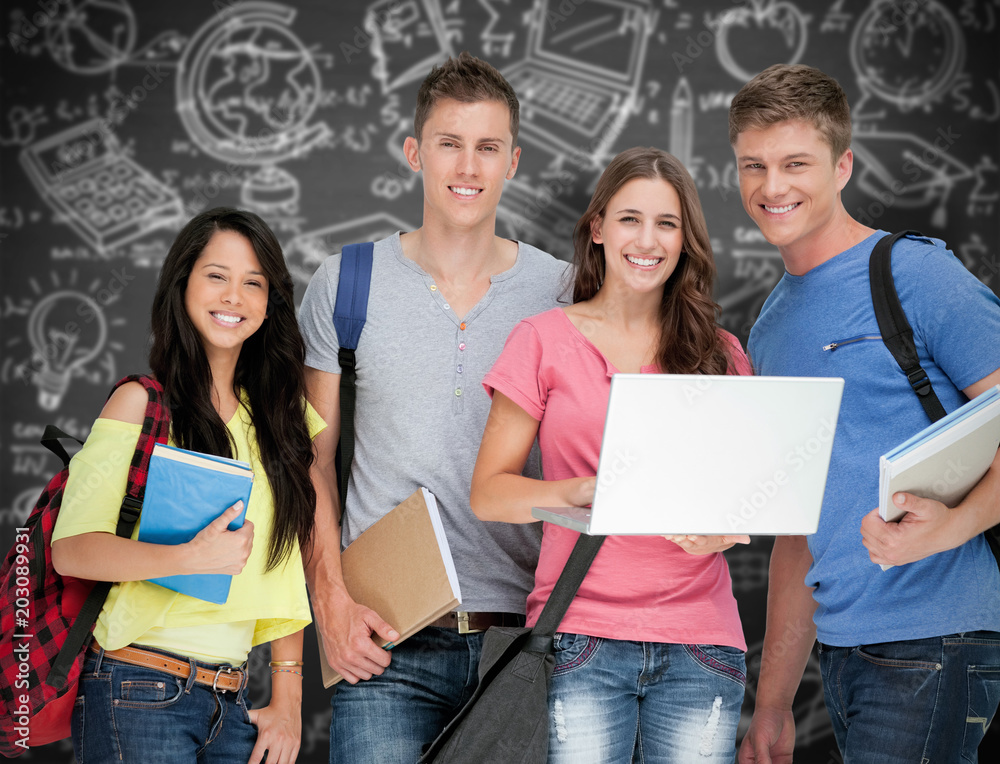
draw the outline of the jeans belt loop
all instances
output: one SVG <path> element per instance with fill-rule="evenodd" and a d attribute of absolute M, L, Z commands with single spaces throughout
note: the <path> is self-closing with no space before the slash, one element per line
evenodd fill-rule
<path fill-rule="evenodd" d="M 184 693 L 189 695 L 196 682 L 197 671 L 197 667 L 194 660 L 189 658 L 189 673 L 185 682 Z"/>

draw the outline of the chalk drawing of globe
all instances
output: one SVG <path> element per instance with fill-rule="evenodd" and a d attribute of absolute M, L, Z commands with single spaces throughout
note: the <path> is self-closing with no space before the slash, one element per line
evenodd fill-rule
<path fill-rule="evenodd" d="M 62 7 L 46 26 L 45 37 L 47 46 L 53 58 L 59 65 L 76 74 L 93 75 L 110 71 L 130 58 L 136 39 L 136 22 L 132 9 L 126 0 L 61 0 Z"/>
<path fill-rule="evenodd" d="M 246 165 L 267 165 L 300 155 L 330 134 L 326 124 L 309 122 L 319 103 L 321 84 L 318 68 L 310 52 L 288 28 L 295 15 L 295 10 L 274 3 L 252 2 L 233 6 L 231 11 L 211 20 L 192 37 L 179 65 L 177 92 L 179 114 L 192 139 L 205 152 L 221 160 Z"/>

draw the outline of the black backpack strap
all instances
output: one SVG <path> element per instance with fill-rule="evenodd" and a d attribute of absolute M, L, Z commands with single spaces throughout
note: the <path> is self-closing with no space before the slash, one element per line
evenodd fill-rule
<path fill-rule="evenodd" d="M 903 236 L 925 237 L 917 231 L 907 230 L 884 237 L 877 242 L 871 254 L 869 266 L 871 295 L 882 340 L 906 375 L 911 386 L 932 423 L 943 417 L 946 413 L 931 385 L 926 373 L 920 365 L 911 327 L 902 308 L 894 283 L 891 267 L 891 253 L 893 244 Z"/>
<path fill-rule="evenodd" d="M 64 467 L 69 465 L 70 457 L 68 453 L 60 442 L 62 439 L 73 440 L 81 446 L 84 445 L 80 440 L 66 433 L 58 427 L 50 424 L 45 427 L 40 443 L 59 458 L 62 462 Z"/>
<path fill-rule="evenodd" d="M 910 229 L 882 237 L 876 244 L 872 252 L 869 265 L 871 293 L 876 315 L 883 341 L 907 377 L 922 406 L 932 422 L 942 419 L 946 413 L 919 361 L 911 329 L 897 294 L 891 269 L 891 249 L 895 242 L 903 236 L 926 238 L 920 233 Z M 985 531 L 984 535 L 1000 567 L 1000 524 Z"/>
<path fill-rule="evenodd" d="M 169 412 L 162 400 L 162 387 L 152 377 L 133 375 L 118 381 L 111 393 L 127 382 L 137 381 L 147 389 L 148 397 L 144 420 L 129 469 L 126 492 L 121 505 L 115 535 L 130 538 L 141 511 L 150 458 L 155 444 L 167 442 L 169 430 Z M 46 683 L 54 687 L 63 687 L 75 662 L 89 640 L 94 626 L 110 591 L 113 582 L 102 581 L 96 583 L 82 606 L 71 627 L 64 643 L 52 665 Z"/>
<path fill-rule="evenodd" d="M 341 423 L 336 462 L 336 468 L 340 498 L 341 517 L 345 511 L 347 490 L 355 443 L 355 419 L 356 351 L 366 319 L 372 267 L 374 242 L 346 245 L 342 250 L 340 275 L 333 317 L 334 328 L 337 332 L 339 346 L 338 361 L 341 368 L 340 385 L 340 401 Z"/>

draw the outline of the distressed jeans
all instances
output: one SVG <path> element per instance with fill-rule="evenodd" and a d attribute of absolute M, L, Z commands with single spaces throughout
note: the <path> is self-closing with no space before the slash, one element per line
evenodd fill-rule
<path fill-rule="evenodd" d="M 549 695 L 550 721 L 549 764 L 628 764 L 633 761 L 661 764 L 732 764 L 736 756 L 735 742 L 745 684 L 745 654 L 733 647 L 624 641 L 573 634 L 556 635 L 556 663 Z"/>
<path fill-rule="evenodd" d="M 845 764 L 951 764 L 978 761 L 978 747 L 1000 703 L 1000 632 L 977 631 L 941 637 L 849 647 L 833 647 L 821 644 L 819 651 L 825 699 Z"/>

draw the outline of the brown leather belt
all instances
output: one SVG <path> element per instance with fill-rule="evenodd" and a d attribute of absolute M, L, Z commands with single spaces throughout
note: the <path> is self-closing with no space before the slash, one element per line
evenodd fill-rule
<path fill-rule="evenodd" d="M 104 656 L 128 664 L 155 669 L 186 680 L 190 674 L 190 664 L 163 654 L 134 647 L 128 646 L 114 651 L 105 651 Z M 222 667 L 215 671 L 195 665 L 196 671 L 195 682 L 225 692 L 234 692 L 239 690 L 244 681 L 244 671 L 227 666 Z M 94 652 L 99 652 L 101 647 L 92 641 L 90 649 Z"/>
<path fill-rule="evenodd" d="M 456 629 L 461 634 L 478 633 L 486 630 L 492 626 L 524 626 L 525 618 L 522 614 L 498 612 L 479 612 L 451 611 L 427 625 L 436 627 Z"/>

